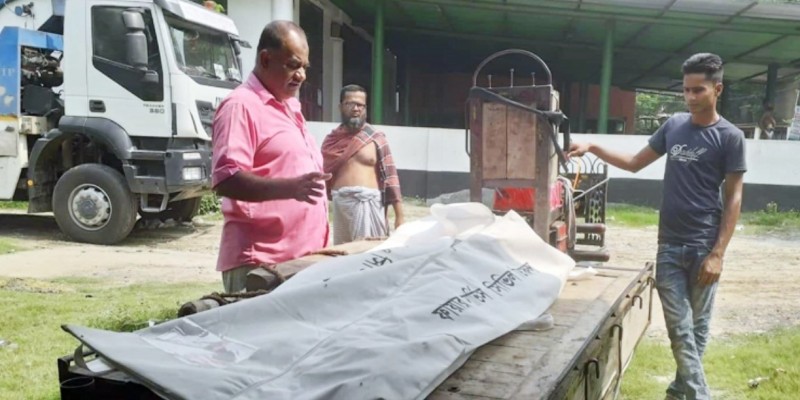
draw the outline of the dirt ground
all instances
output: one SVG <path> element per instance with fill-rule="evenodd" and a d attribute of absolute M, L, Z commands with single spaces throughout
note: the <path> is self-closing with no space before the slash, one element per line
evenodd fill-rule
<path fill-rule="evenodd" d="M 169 282 L 213 282 L 221 280 L 214 269 L 222 225 L 221 218 L 196 218 L 193 224 L 150 228 L 138 225 L 128 240 L 117 246 L 96 246 L 69 242 L 60 232 L 51 215 L 30 215 L 6 211 L 0 215 L 0 237 L 9 238 L 21 250 L 0 256 L 0 276 L 43 279 L 59 277 L 88 277 L 106 280 L 111 286 L 150 281 Z M 712 323 L 712 337 L 744 333 L 757 333 L 779 327 L 800 324 L 800 239 L 760 236 L 736 233 L 728 251 Z M 607 235 L 607 244 L 612 254 L 610 266 L 637 267 L 655 259 L 656 228 L 620 228 L 612 225 Z M 647 335 L 666 339 L 660 304 L 655 304 L 653 322 Z M 408 220 L 427 215 L 426 207 L 407 205 Z"/>

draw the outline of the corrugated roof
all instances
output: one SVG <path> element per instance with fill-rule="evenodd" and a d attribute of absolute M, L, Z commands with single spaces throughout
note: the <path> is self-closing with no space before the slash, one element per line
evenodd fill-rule
<path fill-rule="evenodd" d="M 800 4 L 765 0 L 455 0 L 384 0 L 386 4 L 385 22 L 387 43 L 392 48 L 415 59 L 422 58 L 433 67 L 470 70 L 483 58 L 495 51 L 510 47 L 520 47 L 538 54 L 549 64 L 557 79 L 576 80 L 598 80 L 607 21 L 615 21 L 615 54 L 613 80 L 616 86 L 662 89 L 675 89 L 680 77 L 680 63 L 694 52 L 715 52 L 725 59 L 727 77 L 732 80 L 763 79 L 770 63 L 778 63 L 780 78 L 800 73 Z M 356 24 L 370 28 L 374 19 L 374 0 L 331 0 L 351 16 Z"/>

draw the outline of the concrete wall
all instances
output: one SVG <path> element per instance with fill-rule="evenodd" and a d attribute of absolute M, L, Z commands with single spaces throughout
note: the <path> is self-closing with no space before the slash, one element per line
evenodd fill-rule
<path fill-rule="evenodd" d="M 465 151 L 465 135 L 464 130 L 414 127 L 379 126 L 387 135 L 399 170 L 404 194 L 424 198 L 432 198 L 442 194 L 467 189 L 469 185 L 469 159 Z M 758 141 L 748 140 L 746 146 L 748 171 L 745 176 L 744 209 L 749 210 L 763 209 L 768 202 L 776 202 L 781 209 L 800 209 L 800 163 L 795 156 L 800 150 L 800 141 Z M 664 171 L 665 159 L 663 157 L 636 174 L 610 167 L 609 201 L 654 206 L 659 206 L 661 197 L 661 182 Z M 572 134 L 575 141 L 591 141 L 623 152 L 637 152 L 647 144 L 648 136 Z M 309 129 L 320 145 L 325 135 L 335 128 L 335 123 L 309 122 Z"/>

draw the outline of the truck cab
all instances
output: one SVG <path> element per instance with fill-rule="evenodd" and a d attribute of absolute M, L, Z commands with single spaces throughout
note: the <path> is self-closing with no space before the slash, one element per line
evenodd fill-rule
<path fill-rule="evenodd" d="M 242 80 L 240 47 L 247 44 L 239 39 L 235 24 L 228 17 L 184 0 L 31 0 L 6 2 L 1 6 L 15 11 L 0 13 L 0 84 L 3 88 L 0 125 L 0 199 L 29 200 L 29 212 L 53 212 L 60 229 L 73 240 L 110 245 L 126 238 L 140 215 L 145 218 L 190 219 L 197 211 L 201 196 L 210 189 L 211 125 L 217 105 Z"/>

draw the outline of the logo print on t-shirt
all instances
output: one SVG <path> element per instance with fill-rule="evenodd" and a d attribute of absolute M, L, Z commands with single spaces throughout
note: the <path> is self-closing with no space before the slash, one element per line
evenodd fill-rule
<path fill-rule="evenodd" d="M 686 163 L 697 161 L 701 155 L 707 152 L 707 148 L 697 147 L 691 149 L 687 149 L 687 145 L 676 144 L 671 148 L 670 153 L 670 159 L 676 161 Z"/>

